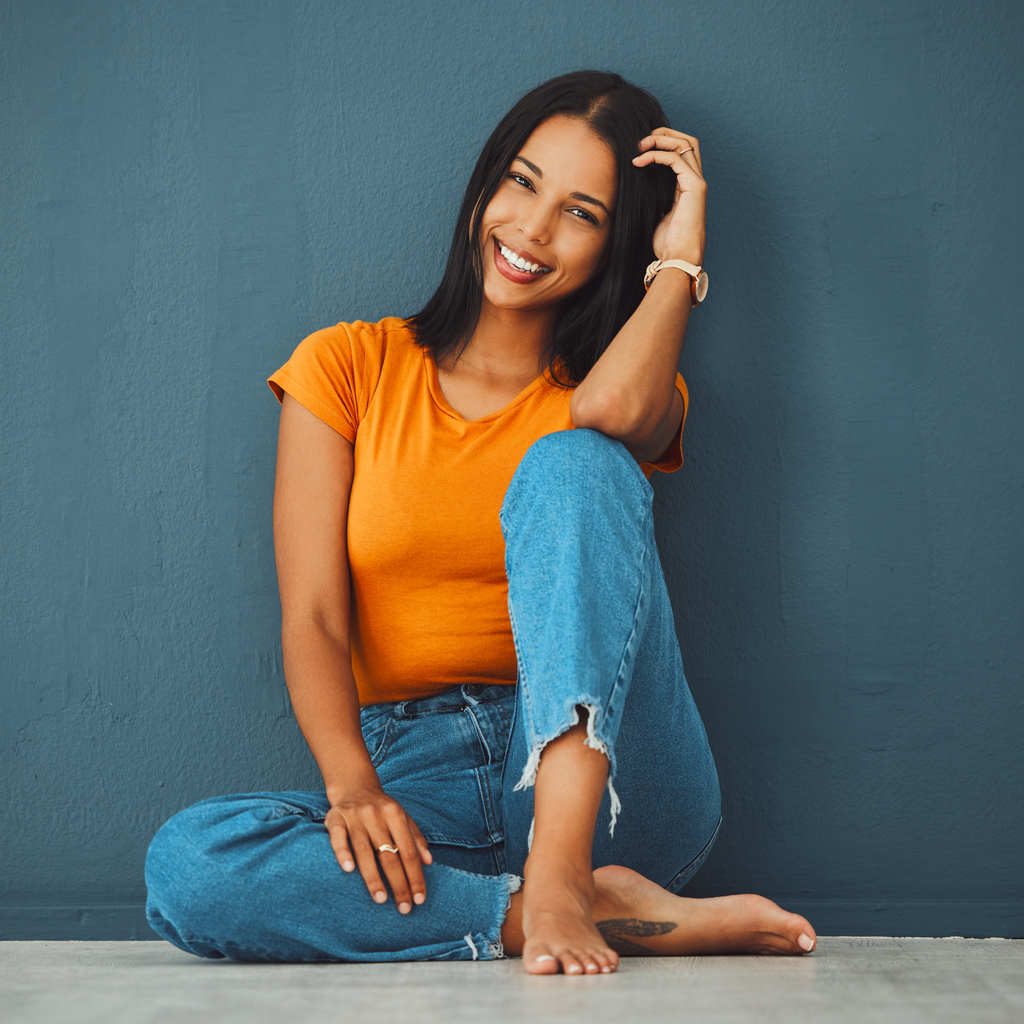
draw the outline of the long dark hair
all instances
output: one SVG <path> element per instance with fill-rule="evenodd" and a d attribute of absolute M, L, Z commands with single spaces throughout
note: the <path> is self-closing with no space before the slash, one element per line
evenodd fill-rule
<path fill-rule="evenodd" d="M 445 271 L 437 290 L 421 311 L 410 318 L 418 345 L 429 350 L 437 362 L 461 353 L 477 325 L 482 303 L 482 268 L 478 237 L 482 217 L 511 163 L 537 125 L 558 114 L 580 118 L 612 148 L 618 172 L 616 205 L 603 269 L 559 306 L 547 360 L 553 379 L 569 387 L 583 379 L 642 299 L 644 266 L 653 259 L 652 238 L 657 223 L 671 207 L 675 190 L 675 174 L 660 164 L 637 169 L 631 162 L 640 139 L 668 122 L 656 98 L 611 72 L 581 71 L 554 78 L 534 88 L 515 104 L 489 137 L 474 168 L 460 210 Z"/>

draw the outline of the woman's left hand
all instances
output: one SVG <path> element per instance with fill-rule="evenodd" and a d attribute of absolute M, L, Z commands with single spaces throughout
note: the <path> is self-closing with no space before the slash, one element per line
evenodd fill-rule
<path fill-rule="evenodd" d="M 640 155 L 633 159 L 634 166 L 643 167 L 656 163 L 670 167 L 677 176 L 676 192 L 672 208 L 659 224 L 654 233 L 653 248 L 657 259 L 681 259 L 697 265 L 702 263 L 706 233 L 706 201 L 707 185 L 702 176 L 699 143 L 695 137 L 661 126 L 639 142 Z"/>

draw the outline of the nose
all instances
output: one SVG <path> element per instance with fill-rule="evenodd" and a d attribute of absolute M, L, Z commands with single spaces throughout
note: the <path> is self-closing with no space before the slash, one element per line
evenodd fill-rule
<path fill-rule="evenodd" d="M 522 213 L 518 220 L 517 227 L 521 235 L 529 241 L 542 245 L 546 245 L 550 242 L 551 234 L 551 223 L 553 212 L 542 203 L 536 203 Z"/>

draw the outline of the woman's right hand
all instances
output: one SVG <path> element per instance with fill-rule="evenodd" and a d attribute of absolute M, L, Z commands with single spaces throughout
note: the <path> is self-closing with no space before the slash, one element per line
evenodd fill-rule
<path fill-rule="evenodd" d="M 379 787 L 366 786 L 334 799 L 325 820 L 333 850 L 343 870 L 351 873 L 357 865 L 372 898 L 378 903 L 386 902 L 387 893 L 381 874 L 387 879 L 400 913 L 409 914 L 413 903 L 422 904 L 427 896 L 423 865 L 432 863 L 432 857 L 426 841 L 418 827 L 402 806 Z M 399 852 L 381 851 L 382 846 L 396 847 Z"/>

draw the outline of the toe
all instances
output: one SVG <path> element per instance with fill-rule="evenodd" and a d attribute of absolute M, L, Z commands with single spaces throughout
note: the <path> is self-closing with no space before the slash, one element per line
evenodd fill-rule
<path fill-rule="evenodd" d="M 584 968 L 579 958 L 575 955 L 565 951 L 561 956 L 561 963 L 564 973 L 571 975 L 576 975 L 584 973 Z"/>
<path fill-rule="evenodd" d="M 547 950 L 543 948 L 539 951 L 532 951 L 528 956 L 524 956 L 524 965 L 527 973 L 536 974 L 553 974 L 559 971 L 559 963 L 557 958 Z"/>
<path fill-rule="evenodd" d="M 794 914 L 791 920 L 791 939 L 799 948 L 800 952 L 805 953 L 812 952 L 817 946 L 817 937 L 813 928 L 807 920 L 801 916 Z"/>

